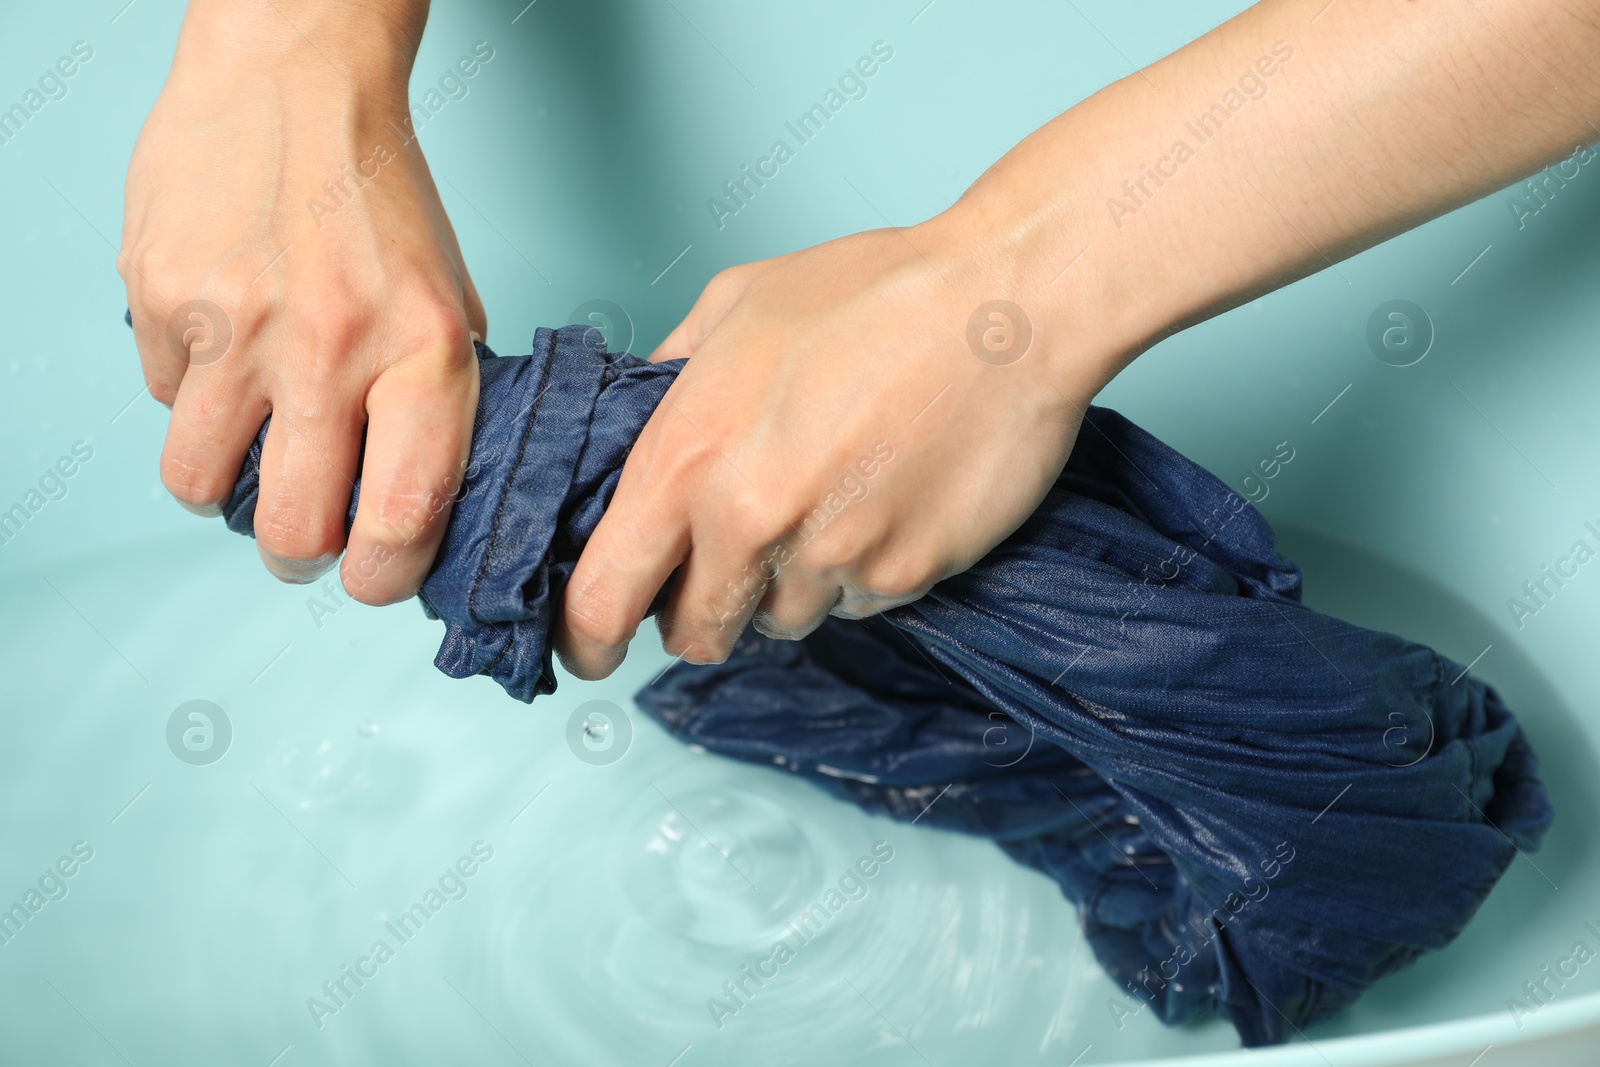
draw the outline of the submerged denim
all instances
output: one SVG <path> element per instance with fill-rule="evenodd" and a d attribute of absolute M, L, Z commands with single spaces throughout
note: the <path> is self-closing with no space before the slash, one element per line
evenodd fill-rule
<path fill-rule="evenodd" d="M 862 623 L 831 619 L 801 643 L 746 635 L 724 665 L 675 667 L 637 699 L 675 735 L 714 752 L 799 773 L 871 812 L 993 838 L 1010 856 L 1047 874 L 1079 908 L 1086 937 L 1111 978 L 1170 1025 L 1213 1011 L 1231 1021 L 1247 1045 L 1273 1044 L 1351 1004 L 1368 985 L 1456 937 L 1520 849 L 1534 850 L 1553 817 L 1532 750 L 1496 692 L 1427 647 L 1315 613 L 1300 604 L 1301 578 L 1261 515 L 1211 475 L 1112 411 L 1091 407 L 1064 473 L 1032 518 L 970 571 L 941 583 L 924 599 Z M 537 332 L 532 356 L 500 359 L 479 345 L 482 385 L 472 455 L 438 560 L 420 595 L 427 612 L 447 626 L 436 665 L 454 678 L 485 673 L 522 701 L 554 689 L 548 631 L 558 594 L 608 502 L 629 447 L 681 367 L 606 353 L 596 331 L 577 326 Z M 256 438 L 224 514 L 231 530 L 252 533 L 262 437 Z"/>

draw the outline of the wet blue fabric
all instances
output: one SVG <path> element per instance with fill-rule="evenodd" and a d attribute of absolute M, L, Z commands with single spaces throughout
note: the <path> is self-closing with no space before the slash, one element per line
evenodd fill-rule
<path fill-rule="evenodd" d="M 709 751 L 794 772 L 875 814 L 992 838 L 1007 854 L 1053 878 L 1079 909 L 1086 939 L 1120 988 L 1123 1016 L 1145 1008 L 1172 1025 L 1214 1012 L 1232 1022 L 1247 1046 L 1280 1042 L 1351 1004 L 1370 984 L 1456 937 L 1520 850 L 1534 850 L 1553 817 L 1532 750 L 1496 692 L 1426 646 L 1343 623 L 1302 606 L 1300 570 L 1278 552 L 1266 519 L 1214 477 L 1114 412 L 1092 406 L 1064 473 L 1032 518 L 983 560 L 914 603 L 862 622 L 831 620 L 800 643 L 746 635 L 724 665 L 675 667 L 637 699 L 674 734 Z M 420 599 L 447 630 L 436 664 L 454 678 L 485 674 L 524 702 L 555 687 L 548 637 L 553 607 L 583 545 L 604 511 L 630 446 L 681 367 L 607 353 L 596 330 L 575 326 L 537 332 L 531 356 L 499 359 L 480 345 L 482 390 L 472 452 L 442 549 Z M 252 532 L 263 427 L 224 511 L 231 530 Z"/>

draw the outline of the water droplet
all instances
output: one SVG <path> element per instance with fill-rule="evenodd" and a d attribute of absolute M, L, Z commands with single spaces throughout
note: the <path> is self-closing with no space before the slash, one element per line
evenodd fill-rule
<path fill-rule="evenodd" d="M 276 787 L 302 811 L 339 801 L 366 784 L 367 750 L 343 739 L 331 737 L 303 738 L 286 741 L 268 761 Z"/>

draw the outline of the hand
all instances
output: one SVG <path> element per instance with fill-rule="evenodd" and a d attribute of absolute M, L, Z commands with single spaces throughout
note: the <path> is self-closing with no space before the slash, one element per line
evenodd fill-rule
<path fill-rule="evenodd" d="M 153 397 L 173 409 L 161 461 L 161 480 L 182 505 L 200 514 L 217 514 L 233 487 L 244 453 L 270 413 L 255 531 L 262 560 L 282 580 L 308 583 L 328 569 L 346 547 L 345 518 L 358 468 L 364 485 L 341 575 L 351 597 L 375 605 L 412 596 L 432 563 L 468 453 L 477 397 L 477 369 L 470 338 L 486 334 L 485 315 L 419 147 L 406 127 L 406 83 L 421 23 L 369 10 L 358 20 L 285 1 L 289 17 L 264 10 L 252 21 L 221 5 L 193 4 L 186 20 L 173 71 L 138 140 L 128 174 L 120 275 L 125 279 L 142 366 Z"/>
<path fill-rule="evenodd" d="M 767 634 L 798 638 L 829 613 L 855 617 L 914 599 L 941 578 L 972 564 L 1028 516 L 1062 468 L 1088 400 L 1122 367 L 1158 340 L 1559 159 L 1581 166 L 1600 121 L 1600 87 L 1588 74 L 1600 37 L 1594 2 L 1491 3 L 1517 19 L 1391 3 L 1330 7 L 1321 0 L 1264 0 L 1190 45 L 1088 98 L 1021 141 L 944 214 L 912 229 L 862 234 L 720 274 L 653 358 L 692 357 L 639 439 L 606 513 L 568 583 L 555 647 L 580 678 L 609 674 L 660 587 L 676 572 L 660 622 L 667 650 L 696 663 L 724 658 L 748 619 Z M 975 311 L 993 299 L 1009 300 L 1032 319 L 1032 347 L 1014 364 L 990 365 L 965 338 Z M 1372 174 L 1407 173 L 1375 191 Z"/>
<path fill-rule="evenodd" d="M 580 677 L 600 677 L 614 670 L 658 589 L 678 572 L 659 623 L 666 650 L 698 664 L 723 660 L 748 621 L 770 636 L 799 638 L 829 614 L 857 618 L 915 599 L 941 579 L 968 567 L 1029 517 L 1062 469 L 1088 399 L 1099 386 L 1099 369 L 1054 365 L 1070 357 L 1035 324 L 1031 347 L 1008 365 L 985 362 L 968 346 L 968 320 L 985 300 L 1021 293 L 1021 280 L 982 276 L 950 249 L 969 246 L 938 227 L 868 232 L 719 274 L 651 359 L 692 358 L 637 440 L 610 505 L 567 585 L 555 643 L 566 667 Z"/>

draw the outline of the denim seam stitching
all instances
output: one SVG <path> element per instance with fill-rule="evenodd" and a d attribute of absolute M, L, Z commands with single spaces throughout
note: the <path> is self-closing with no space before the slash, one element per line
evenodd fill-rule
<path fill-rule="evenodd" d="M 515 472 L 521 467 L 545 391 L 544 385 L 548 382 L 556 356 L 555 338 L 551 337 L 550 358 L 546 363 L 544 375 L 539 383 L 541 387 L 529 414 L 512 468 L 513 477 L 508 477 L 502 488 L 483 558 L 468 593 L 467 608 L 470 616 L 476 620 L 476 598 L 482 581 L 488 570 L 498 538 L 498 533 L 505 511 Z M 480 673 L 492 673 L 509 650 L 511 642 L 509 641 Z"/>

